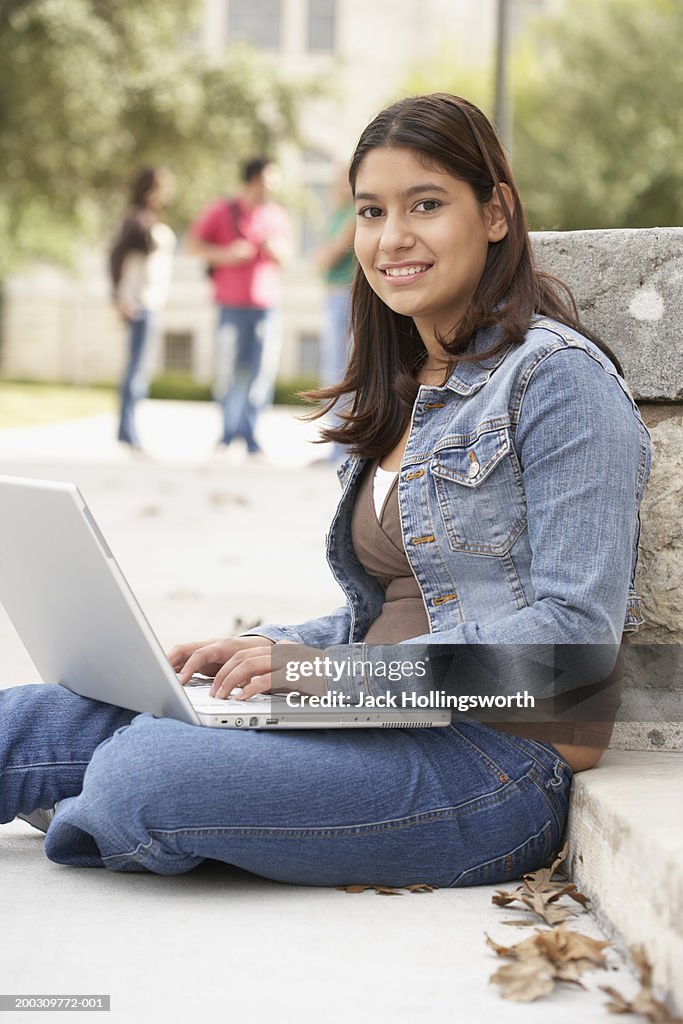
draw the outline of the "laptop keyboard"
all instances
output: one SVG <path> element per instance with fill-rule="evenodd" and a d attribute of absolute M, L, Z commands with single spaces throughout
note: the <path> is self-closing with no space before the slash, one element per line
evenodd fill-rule
<path fill-rule="evenodd" d="M 207 682 L 203 681 L 197 682 L 190 681 L 184 688 L 194 708 L 209 709 L 219 708 L 224 711 L 244 711 L 246 707 L 264 703 L 270 705 L 273 698 L 270 694 L 258 694 L 245 701 L 238 701 L 233 698 L 224 699 L 208 696 L 212 684 L 211 681 Z M 241 690 L 236 690 L 235 693 L 241 693 Z"/>

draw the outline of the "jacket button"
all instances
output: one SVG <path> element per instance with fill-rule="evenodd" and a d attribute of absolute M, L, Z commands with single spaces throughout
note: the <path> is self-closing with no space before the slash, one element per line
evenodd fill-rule
<path fill-rule="evenodd" d="M 467 475 L 469 479 L 474 479 L 479 473 L 481 468 L 479 463 L 475 460 L 471 461 L 468 467 L 467 471 Z"/>

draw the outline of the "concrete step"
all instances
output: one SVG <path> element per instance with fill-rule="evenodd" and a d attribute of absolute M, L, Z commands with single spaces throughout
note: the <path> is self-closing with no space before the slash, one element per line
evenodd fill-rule
<path fill-rule="evenodd" d="M 654 969 L 653 980 L 680 1013 L 683 1009 L 683 753 L 609 750 L 597 768 L 577 775 L 574 780 L 568 827 L 570 850 L 569 875 L 592 900 L 591 908 L 602 927 L 623 948 L 642 942 Z"/>

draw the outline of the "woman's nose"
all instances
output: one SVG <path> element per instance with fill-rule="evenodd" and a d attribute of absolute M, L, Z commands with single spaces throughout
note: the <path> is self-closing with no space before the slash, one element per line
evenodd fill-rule
<path fill-rule="evenodd" d="M 409 224 L 403 215 L 387 215 L 384 222 L 379 245 L 381 250 L 387 254 L 395 253 L 400 250 L 412 247 L 415 240 Z"/>

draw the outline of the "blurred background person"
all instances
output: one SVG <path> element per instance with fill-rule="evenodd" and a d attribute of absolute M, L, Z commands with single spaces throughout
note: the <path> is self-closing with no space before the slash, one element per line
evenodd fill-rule
<path fill-rule="evenodd" d="M 190 227 L 190 247 L 209 265 L 218 312 L 215 395 L 222 407 L 222 430 L 217 446 L 228 447 L 236 437 L 243 439 L 250 455 L 262 451 L 255 434 L 259 412 L 271 398 L 279 353 L 279 307 L 281 299 L 281 267 L 289 252 L 289 222 L 285 210 L 270 198 L 280 182 L 279 170 L 269 158 L 258 157 L 247 160 L 242 169 L 242 186 L 233 198 L 213 201 Z M 268 382 L 260 376 L 264 361 L 264 349 L 267 349 Z"/>
<path fill-rule="evenodd" d="M 355 213 L 347 168 L 343 166 L 337 169 L 332 188 L 332 207 L 324 231 L 324 241 L 313 257 L 316 268 L 323 274 L 325 285 L 325 294 L 320 356 L 320 375 L 322 387 L 327 387 L 338 383 L 344 376 L 348 360 L 350 341 L 349 317 L 351 288 L 356 265 L 353 247 L 355 228 Z M 345 454 L 345 449 L 335 442 L 328 456 L 319 461 L 338 463 Z M 333 414 L 333 418 L 340 424 L 339 417 Z"/>
<path fill-rule="evenodd" d="M 152 351 L 158 328 L 158 315 L 166 303 L 169 291 L 176 237 L 171 228 L 160 220 L 162 208 L 172 200 L 175 193 L 175 179 L 166 167 L 143 168 L 135 178 L 131 190 L 131 204 L 111 247 L 109 264 L 115 305 L 128 328 L 128 356 L 120 393 L 120 410 L 118 440 L 136 451 L 142 451 L 135 416 L 137 402 L 148 394 Z"/>

